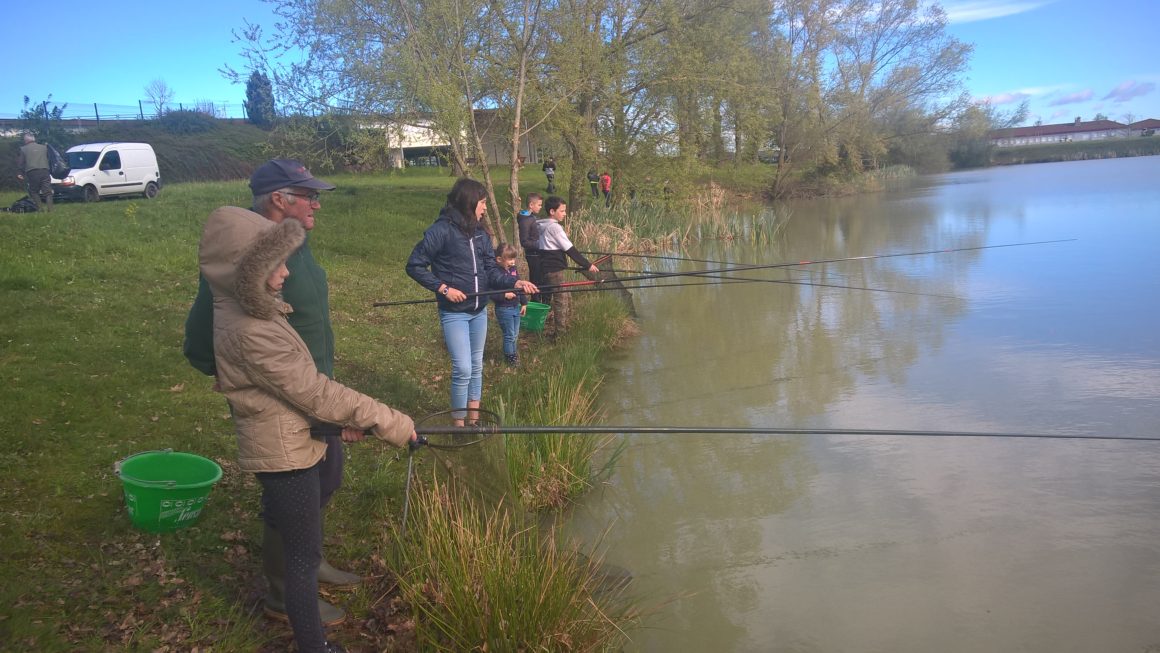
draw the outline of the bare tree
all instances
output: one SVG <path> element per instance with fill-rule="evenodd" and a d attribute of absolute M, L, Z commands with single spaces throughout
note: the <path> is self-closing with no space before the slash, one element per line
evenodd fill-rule
<path fill-rule="evenodd" d="M 174 96 L 174 92 L 162 78 L 155 78 L 146 85 L 144 90 L 150 102 L 155 107 L 155 116 L 160 117 L 165 113 L 166 107 L 172 100 Z"/>

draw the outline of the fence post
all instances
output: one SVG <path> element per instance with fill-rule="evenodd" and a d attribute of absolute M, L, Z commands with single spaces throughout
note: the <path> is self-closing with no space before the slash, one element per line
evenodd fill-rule
<path fill-rule="evenodd" d="M 143 110 L 143 106 L 141 100 L 138 100 L 139 108 L 139 119 L 144 120 Z"/>
<path fill-rule="evenodd" d="M 96 122 L 99 126 L 100 118 L 98 107 L 96 103 L 93 104 L 94 108 L 94 111 Z"/>

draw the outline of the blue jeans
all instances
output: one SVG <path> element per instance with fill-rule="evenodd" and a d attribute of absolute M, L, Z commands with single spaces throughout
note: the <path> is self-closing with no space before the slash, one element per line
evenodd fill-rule
<path fill-rule="evenodd" d="M 496 305 L 495 310 L 496 318 L 503 334 L 503 350 L 505 355 L 517 354 L 517 343 L 520 324 L 520 307 L 518 304 L 513 306 L 502 306 Z"/>
<path fill-rule="evenodd" d="M 451 358 L 452 365 L 450 398 L 454 418 L 462 419 L 467 415 L 465 410 L 468 401 L 480 401 L 482 392 L 483 355 L 488 323 L 486 310 L 481 310 L 476 313 L 439 310 L 445 343 Z"/>

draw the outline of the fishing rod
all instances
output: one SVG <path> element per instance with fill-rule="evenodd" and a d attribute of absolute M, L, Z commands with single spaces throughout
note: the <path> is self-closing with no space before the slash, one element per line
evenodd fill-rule
<path fill-rule="evenodd" d="M 617 280 L 623 283 L 644 279 L 655 279 L 682 276 L 700 276 L 713 275 L 731 272 L 745 272 L 749 271 L 853 261 L 861 261 L 897 257 L 905 257 L 1010 247 L 1051 244 L 1077 240 L 1073 238 L 992 245 L 941 249 L 899 253 L 871 255 L 800 261 L 795 263 L 761 264 L 741 265 L 712 270 L 658 273 L 623 278 Z M 594 280 L 587 283 L 599 283 Z M 573 282 L 581 284 L 586 282 Z"/>
<path fill-rule="evenodd" d="M 434 450 L 454 451 L 477 445 L 496 435 L 532 435 L 537 434 L 582 435 L 596 434 L 602 435 L 649 434 L 678 435 L 685 434 L 849 437 L 897 437 L 1058 440 L 1160 442 L 1160 436 L 1122 436 L 1089 434 L 990 432 L 946 430 L 861 429 L 699 426 L 583 425 L 525 426 L 507 426 L 502 424 L 497 414 L 486 409 L 471 409 L 477 420 L 485 420 L 491 423 L 462 426 L 428 426 L 423 423 L 429 419 L 444 415 L 454 415 L 454 411 L 442 411 L 418 420 L 415 425 L 416 439 L 408 443 L 408 464 L 402 525 L 404 534 L 406 528 L 414 454 L 424 446 Z M 476 439 L 448 444 L 430 442 L 428 435 L 468 436 Z"/>
<path fill-rule="evenodd" d="M 735 283 L 768 283 L 850 290 L 857 290 L 948 299 L 959 299 L 956 296 L 932 293 L 836 284 L 787 279 L 764 279 L 744 277 L 711 276 L 713 280 L 700 283 L 685 283 L 654 285 L 635 285 L 629 286 L 617 285 L 618 279 L 610 279 L 599 282 L 588 281 L 568 282 L 558 285 L 551 294 L 573 292 L 594 292 L 610 290 L 628 290 L 710 285 L 721 285 Z"/>
<path fill-rule="evenodd" d="M 725 265 L 733 265 L 734 262 L 715 260 L 671 256 L 628 253 L 588 252 L 583 250 L 581 253 L 587 256 L 600 256 L 606 258 L 617 257 L 664 260 L 687 262 L 707 263 Z"/>
<path fill-rule="evenodd" d="M 963 247 L 888 254 L 870 255 L 801 261 L 793 263 L 785 263 L 742 265 L 710 270 L 652 273 L 611 280 L 619 283 L 680 277 L 691 277 L 719 275 L 734 272 L 743 272 L 810 265 L 900 257 L 906 257 L 1012 247 L 1070 242 L 1077 239 L 1072 238 L 981 246 Z M 538 287 L 542 291 L 550 292 L 557 289 L 605 283 L 605 279 L 563 283 Z M 437 297 L 417 300 L 403 300 L 391 302 L 375 302 L 373 306 L 378 307 L 437 302 Z M 486 296 L 511 292 L 511 289 L 499 289 L 466 294 L 467 298 Z"/>
<path fill-rule="evenodd" d="M 617 279 L 569 282 L 551 286 L 539 286 L 540 291 L 549 294 L 558 294 L 584 292 L 599 292 L 621 290 L 656 289 L 740 283 L 768 283 L 850 290 L 857 290 L 948 299 L 959 299 L 952 295 L 845 285 L 793 280 L 763 279 L 744 277 L 740 278 L 713 276 L 711 281 L 646 285 L 639 284 L 625 286 Z M 438 301 L 435 297 L 426 299 L 404 300 L 374 303 L 374 307 L 383 307 L 432 303 Z M 511 292 L 518 294 L 527 294 L 522 291 L 511 289 L 466 293 L 467 298 L 493 295 Z"/>
<path fill-rule="evenodd" d="M 942 430 L 847 429 L 825 428 L 737 427 L 692 426 L 688 427 L 671 426 L 603 425 L 508 426 L 497 424 L 469 426 L 417 426 L 415 430 L 420 437 L 410 445 L 416 449 L 425 446 L 443 449 L 469 446 L 494 435 L 566 434 L 571 435 L 604 434 L 668 434 L 826 436 L 850 436 L 881 437 L 885 436 L 947 438 L 1078 440 L 1160 442 L 1160 436 L 1124 436 L 1093 434 L 994 432 Z M 477 436 L 478 440 L 454 445 L 433 444 L 427 439 L 428 435 L 442 435 Z"/>

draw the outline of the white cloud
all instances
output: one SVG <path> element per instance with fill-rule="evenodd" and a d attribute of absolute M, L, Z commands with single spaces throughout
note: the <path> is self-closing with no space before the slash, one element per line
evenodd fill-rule
<path fill-rule="evenodd" d="M 1089 89 L 1085 89 L 1085 90 L 1063 96 L 1051 101 L 1048 106 L 1061 106 L 1081 102 L 1085 102 L 1091 100 L 1094 95 L 1093 91 Z"/>
<path fill-rule="evenodd" d="M 1128 101 L 1134 98 L 1150 94 L 1156 90 L 1156 84 L 1152 82 L 1137 83 L 1135 80 L 1130 80 L 1120 84 L 1101 99 L 1106 100 L 1112 100 L 1113 102 L 1120 103 Z"/>
<path fill-rule="evenodd" d="M 1050 4 L 1055 0 L 945 0 L 941 4 L 946 12 L 949 23 L 965 23 L 993 19 L 1028 12 Z"/>
<path fill-rule="evenodd" d="M 1016 91 L 987 96 L 983 98 L 983 102 L 992 105 L 1014 104 L 1030 98 L 1032 95 L 1024 92 Z"/>

